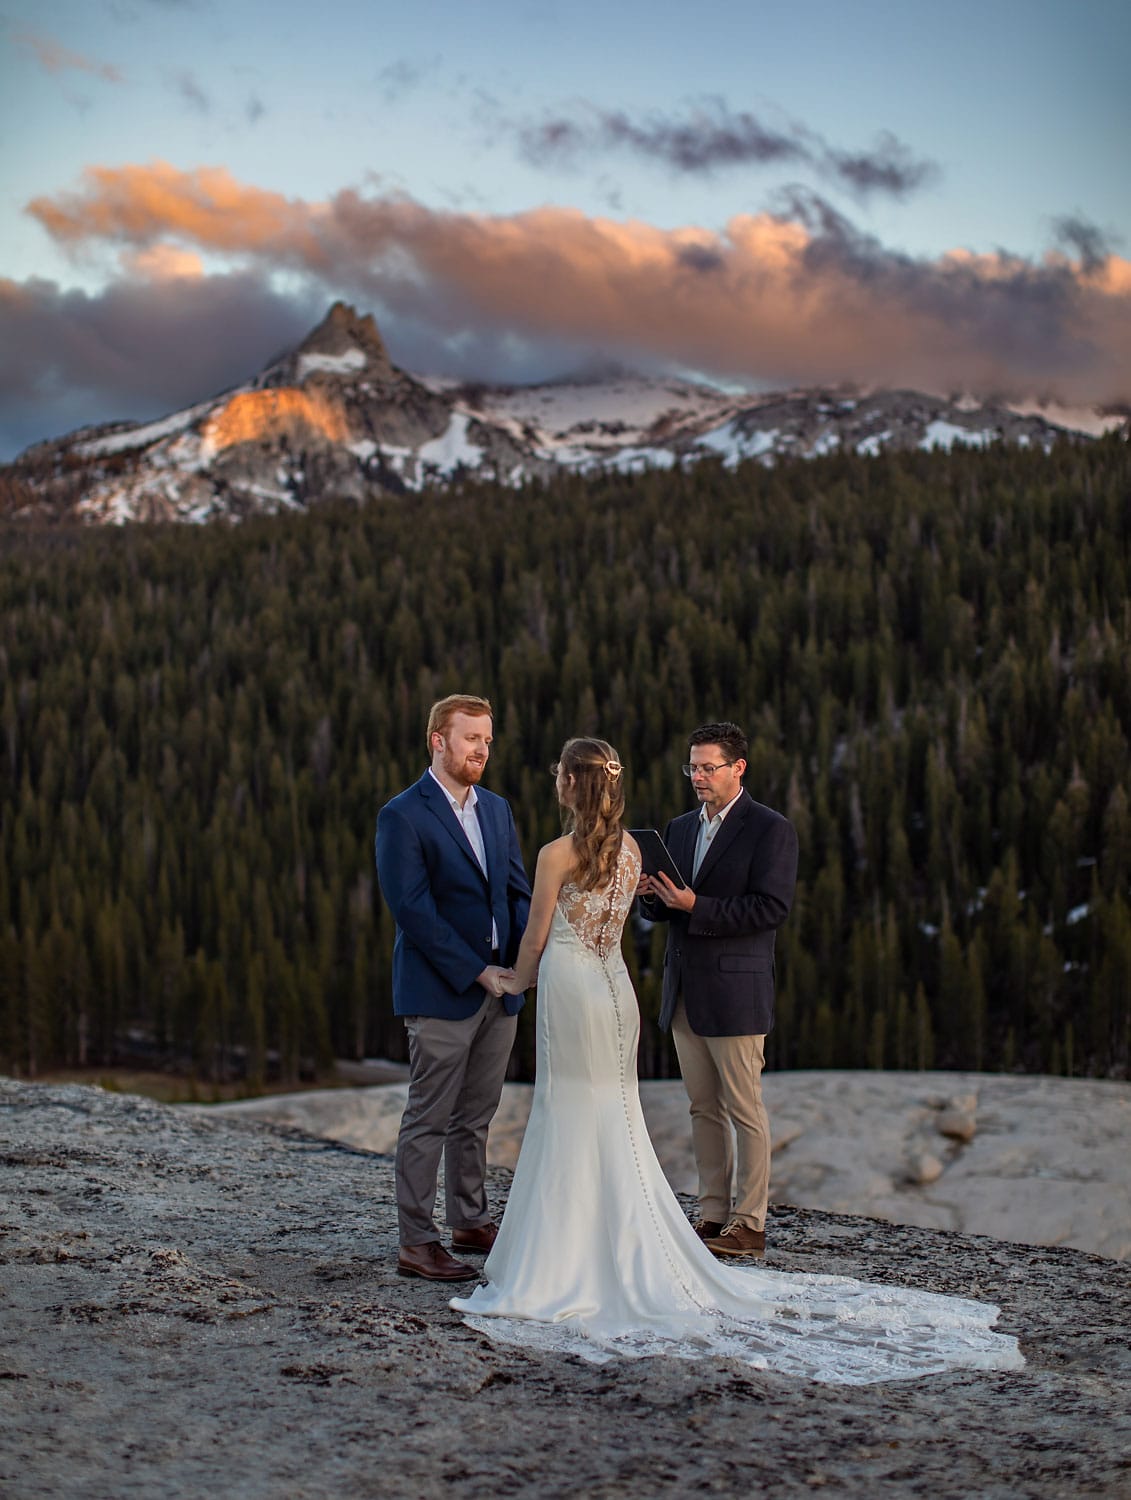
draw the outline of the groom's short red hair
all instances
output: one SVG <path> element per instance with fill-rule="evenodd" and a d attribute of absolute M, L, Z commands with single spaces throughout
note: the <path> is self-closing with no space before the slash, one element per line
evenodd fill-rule
<path fill-rule="evenodd" d="M 470 716 L 477 717 L 486 715 L 493 718 L 493 710 L 490 703 L 486 698 L 464 694 L 452 694 L 431 705 L 426 732 L 426 743 L 431 754 L 431 742 L 433 734 L 438 733 L 445 735 L 452 720 L 457 713 L 463 713 Z"/>

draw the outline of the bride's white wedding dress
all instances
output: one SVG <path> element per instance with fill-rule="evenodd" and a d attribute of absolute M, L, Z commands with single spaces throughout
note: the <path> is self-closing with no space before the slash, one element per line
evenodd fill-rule
<path fill-rule="evenodd" d="M 963 1366 L 1010 1371 L 1024 1366 L 1015 1338 L 990 1331 L 999 1309 L 972 1301 L 833 1276 L 793 1275 L 719 1263 L 698 1239 L 665 1179 L 646 1130 L 637 1088 L 638 1005 L 620 951 L 621 933 L 640 873 L 639 859 L 625 845 L 609 888 L 588 894 L 567 883 L 559 894 L 538 976 L 537 1073 L 531 1111 L 499 1235 L 483 1269 L 489 1283 L 450 1303 L 471 1327 L 501 1341 L 600 1360 L 619 1355 L 730 1358 L 797 1377 L 852 1384 L 925 1375 Z"/>

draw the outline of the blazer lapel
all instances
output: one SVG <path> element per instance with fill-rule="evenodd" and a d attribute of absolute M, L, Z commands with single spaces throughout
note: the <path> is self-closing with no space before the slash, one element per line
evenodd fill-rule
<path fill-rule="evenodd" d="M 738 835 L 741 827 L 750 813 L 751 799 L 743 790 L 735 807 L 727 814 L 707 850 L 694 883 L 697 888 L 722 857 L 726 850 Z M 699 828 L 696 824 L 696 835 Z"/>
<path fill-rule="evenodd" d="M 486 800 L 480 797 L 478 801 L 478 820 L 483 840 L 487 871 L 486 877 L 489 888 L 493 888 L 497 884 L 500 873 L 500 852 L 498 836 L 495 820 L 490 811 Z"/>
<path fill-rule="evenodd" d="M 676 865 L 687 884 L 691 886 L 695 846 L 698 829 L 697 815 L 675 824 L 675 834 L 670 852 Z"/>
<path fill-rule="evenodd" d="M 427 770 L 418 784 L 423 800 L 464 856 L 468 859 L 478 875 L 486 882 L 487 878 L 480 866 L 470 842 L 454 812 L 443 789 Z M 490 868 L 490 843 L 484 830 L 484 842 L 488 857 L 488 868 Z M 480 826 L 482 830 L 485 820 L 481 817 Z"/>

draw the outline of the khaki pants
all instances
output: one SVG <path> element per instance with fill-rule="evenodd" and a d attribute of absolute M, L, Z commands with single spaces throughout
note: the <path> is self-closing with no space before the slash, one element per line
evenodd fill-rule
<path fill-rule="evenodd" d="M 770 1170 L 771 1140 L 769 1125 L 762 1099 L 761 1076 L 764 1063 L 764 1035 L 702 1037 L 690 1030 L 683 1003 L 680 999 L 672 1021 L 672 1031 L 685 1088 L 689 1097 L 693 1147 L 699 1178 L 699 1212 L 704 1220 L 723 1223 L 733 1220 L 760 1231 L 765 1227 Z"/>

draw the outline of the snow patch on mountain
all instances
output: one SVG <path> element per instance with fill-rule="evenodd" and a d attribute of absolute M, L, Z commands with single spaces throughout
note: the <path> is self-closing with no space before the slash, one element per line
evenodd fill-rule
<path fill-rule="evenodd" d="M 935 420 L 929 424 L 918 446 L 928 450 L 934 447 L 949 449 L 956 444 L 981 447 L 994 440 L 998 435 L 993 432 L 965 428 L 943 420 Z"/>
<path fill-rule="evenodd" d="M 536 428 L 548 443 L 582 429 L 591 431 L 597 443 L 607 445 L 617 434 L 602 429 L 615 425 L 623 435 L 647 432 L 667 415 L 710 417 L 723 408 L 734 408 L 736 399 L 711 388 L 676 380 L 660 380 L 625 375 L 615 379 L 545 383 L 529 387 L 483 388 L 479 397 L 483 414 L 493 419 L 508 418 L 527 428 Z"/>
<path fill-rule="evenodd" d="M 479 466 L 483 458 L 483 447 L 469 440 L 468 431 L 472 419 L 468 414 L 457 410 L 452 415 L 448 428 L 442 436 L 422 445 L 418 451 L 418 458 L 421 465 L 434 467 L 449 475 L 459 464 L 471 468 Z"/>
<path fill-rule="evenodd" d="M 745 460 L 755 458 L 765 458 L 773 453 L 780 437 L 780 431 L 776 427 L 750 432 L 745 432 L 737 421 L 731 421 L 718 428 L 703 434 L 698 440 L 698 446 L 706 451 L 715 453 L 723 458 L 725 466 L 732 467 Z"/>
<path fill-rule="evenodd" d="M 207 402 L 173 414 L 154 422 L 117 431 L 104 437 L 76 444 L 73 451 L 80 457 L 95 458 L 148 447 L 190 426 L 202 416 L 212 410 L 214 403 Z"/>
<path fill-rule="evenodd" d="M 365 368 L 368 363 L 368 356 L 360 348 L 352 348 L 340 354 L 304 353 L 299 356 L 297 362 L 297 377 L 300 382 L 315 372 L 341 376 L 348 376 L 358 370 Z"/>

